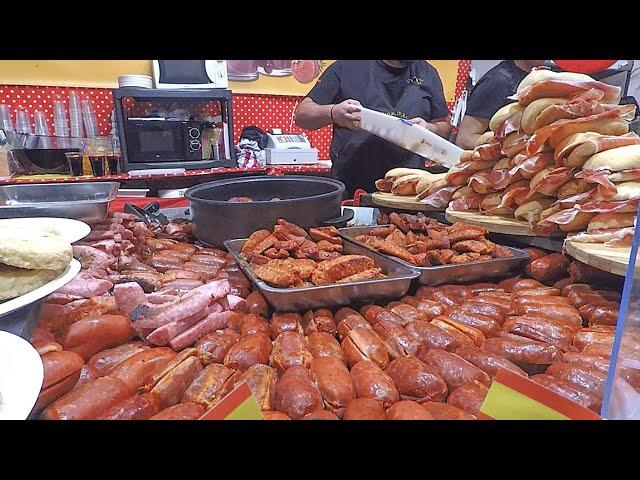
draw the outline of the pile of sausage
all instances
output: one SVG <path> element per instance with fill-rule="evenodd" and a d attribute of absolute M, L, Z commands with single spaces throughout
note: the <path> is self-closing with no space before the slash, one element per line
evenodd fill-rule
<path fill-rule="evenodd" d="M 526 377 L 592 410 L 599 412 L 615 328 L 593 312 L 618 302 L 619 295 L 563 280 L 551 288 L 533 279 L 511 278 L 497 284 L 452 285 L 419 288 L 414 296 L 407 296 L 383 306 L 366 304 L 357 310 L 345 306 L 333 312 L 326 308 L 301 314 L 276 312 L 270 317 L 268 305 L 257 291 L 247 297 L 243 312 L 232 312 L 225 326 L 200 338 L 194 346 L 177 352 L 167 347 L 154 347 L 132 340 L 129 319 L 123 316 L 108 322 L 123 325 L 97 340 L 95 335 L 72 347 L 42 355 L 45 360 L 45 388 L 38 405 L 43 419 L 197 419 L 242 381 L 247 382 L 267 419 L 474 419 L 500 366 Z M 640 388 L 636 372 L 629 370 L 624 379 L 635 388 Z M 640 342 L 626 346 L 628 356 L 640 353 Z M 56 338 L 68 345 L 68 331 Z"/>

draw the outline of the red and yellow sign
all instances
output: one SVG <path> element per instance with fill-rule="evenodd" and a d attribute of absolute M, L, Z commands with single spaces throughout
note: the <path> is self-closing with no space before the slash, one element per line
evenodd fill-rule
<path fill-rule="evenodd" d="M 242 382 L 212 408 L 203 415 L 199 420 L 263 420 L 262 412 L 246 382 Z"/>
<path fill-rule="evenodd" d="M 600 418 L 596 413 L 569 400 L 542 386 L 528 379 L 501 368 L 491 386 L 480 410 L 478 418 L 486 420 L 599 420 Z"/>

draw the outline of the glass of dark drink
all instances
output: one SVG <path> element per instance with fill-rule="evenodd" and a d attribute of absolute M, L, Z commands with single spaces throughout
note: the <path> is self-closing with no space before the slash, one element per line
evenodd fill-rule
<path fill-rule="evenodd" d="M 121 156 L 119 152 L 110 152 L 106 157 L 107 162 L 109 171 L 109 175 L 118 175 L 122 172 Z"/>
<path fill-rule="evenodd" d="M 69 152 L 64 154 L 65 155 L 69 164 L 70 169 L 70 173 L 74 176 L 83 176 L 83 157 L 81 153 L 77 152 Z"/>
<path fill-rule="evenodd" d="M 105 171 L 106 155 L 89 155 L 89 160 L 92 170 L 93 176 L 100 177 L 105 176 Z"/>

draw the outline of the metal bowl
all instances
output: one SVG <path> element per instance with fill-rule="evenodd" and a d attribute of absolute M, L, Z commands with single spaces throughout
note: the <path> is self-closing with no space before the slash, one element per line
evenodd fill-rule
<path fill-rule="evenodd" d="M 231 238 L 246 238 L 257 229 L 272 229 L 277 219 L 283 218 L 305 228 L 327 225 L 343 225 L 353 217 L 353 210 L 341 215 L 341 202 L 345 187 L 342 182 L 322 177 L 302 176 L 284 176 L 282 177 L 250 177 L 220 180 L 195 186 L 187 190 L 185 194 L 190 203 L 190 208 L 196 235 L 200 242 L 222 248 L 224 240 Z M 253 202 L 245 203 L 228 202 L 229 197 L 244 196 L 252 198 Z M 276 196 L 279 200 L 271 201 Z"/>

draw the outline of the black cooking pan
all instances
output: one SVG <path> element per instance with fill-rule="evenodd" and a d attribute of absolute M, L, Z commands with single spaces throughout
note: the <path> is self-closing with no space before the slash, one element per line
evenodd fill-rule
<path fill-rule="evenodd" d="M 255 231 L 261 229 L 271 230 L 280 217 L 306 228 L 331 225 L 338 227 L 344 226 L 354 217 L 354 212 L 349 209 L 341 216 L 341 202 L 345 188 L 343 183 L 329 178 L 306 176 L 294 176 L 268 177 L 250 177 L 220 180 L 191 187 L 185 194 L 190 203 L 192 220 L 197 238 L 203 243 L 223 248 L 223 240 L 245 238 Z M 228 202 L 230 198 L 239 196 L 249 197 L 254 201 L 246 203 Z M 281 200 L 272 200 L 275 196 Z"/>

